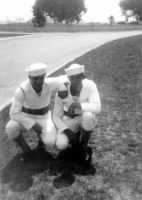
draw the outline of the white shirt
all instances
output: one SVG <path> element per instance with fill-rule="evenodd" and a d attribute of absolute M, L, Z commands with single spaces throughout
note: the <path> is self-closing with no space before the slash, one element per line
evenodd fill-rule
<path fill-rule="evenodd" d="M 27 108 L 34 109 L 39 109 L 47 106 L 50 104 L 51 96 L 53 92 L 53 91 L 57 89 L 62 79 L 61 77 L 57 77 L 55 78 L 45 78 L 42 91 L 40 95 L 38 95 L 32 87 L 29 79 L 22 83 L 17 89 L 14 96 L 10 110 L 10 116 L 12 120 L 16 120 L 18 122 L 25 128 L 28 130 L 35 124 L 35 119 L 37 116 L 35 116 L 22 112 L 22 108 L 23 106 Z M 45 118 L 46 113 L 45 115 L 38 116 L 40 118 Z"/>
<path fill-rule="evenodd" d="M 101 103 L 99 93 L 96 84 L 91 80 L 87 79 L 83 79 L 82 82 L 82 88 L 80 92 L 80 95 L 77 97 L 72 96 L 70 90 L 70 85 L 68 88 L 68 94 L 69 94 L 67 99 L 63 99 L 63 100 L 58 96 L 56 96 L 55 101 L 54 109 L 53 113 L 54 121 L 56 126 L 59 130 L 63 130 L 67 128 L 68 128 L 63 118 L 64 116 L 64 111 L 67 109 L 65 108 L 70 106 L 72 102 L 76 102 L 80 103 L 82 110 L 82 112 L 94 112 L 92 113 L 97 114 L 100 112 L 101 108 Z"/>

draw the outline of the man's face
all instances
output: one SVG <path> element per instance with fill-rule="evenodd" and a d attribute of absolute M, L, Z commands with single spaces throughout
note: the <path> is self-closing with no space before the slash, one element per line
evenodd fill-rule
<path fill-rule="evenodd" d="M 43 75 L 32 77 L 33 76 L 29 76 L 30 81 L 33 88 L 34 89 L 38 92 L 41 92 L 45 77 L 46 74 L 43 74 Z"/>
<path fill-rule="evenodd" d="M 69 80 L 70 80 L 72 86 L 77 87 L 77 85 L 81 84 L 82 81 L 84 77 L 84 74 L 79 74 L 75 75 L 69 76 Z"/>

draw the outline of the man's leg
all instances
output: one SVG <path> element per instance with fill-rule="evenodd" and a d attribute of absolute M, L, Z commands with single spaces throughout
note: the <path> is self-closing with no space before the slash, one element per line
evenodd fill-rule
<path fill-rule="evenodd" d="M 93 130 L 94 130 L 96 122 L 95 117 L 95 115 L 93 113 L 89 112 L 84 112 L 82 116 L 81 129 L 81 134 L 80 139 L 81 145 L 85 154 L 85 158 L 88 163 L 91 163 L 92 150 L 89 146 L 88 148 L 88 143 Z"/>
<path fill-rule="evenodd" d="M 68 128 L 69 129 L 64 130 L 64 131 L 59 133 L 59 131 L 57 135 L 56 145 L 58 149 L 62 151 L 63 150 L 67 149 L 67 148 L 72 146 L 75 142 L 75 145 L 78 141 L 79 135 L 78 135 L 80 127 L 81 119 L 81 117 L 70 118 L 65 116 L 64 117 L 64 121 Z"/>
<path fill-rule="evenodd" d="M 53 183 L 56 188 L 65 187 L 70 186 L 74 181 L 73 169 L 72 164 L 73 164 L 71 147 L 69 146 L 71 145 L 68 137 L 64 133 L 58 133 L 56 144 L 56 146 L 59 151 L 58 157 L 57 158 L 61 164 L 61 174 L 54 179 Z"/>
<path fill-rule="evenodd" d="M 6 132 L 8 137 L 8 139 L 13 140 L 14 140 L 17 145 L 21 148 L 23 152 L 29 152 L 31 150 L 29 146 L 26 142 L 23 136 L 22 135 L 22 128 L 19 123 L 13 120 L 10 120 L 6 126 Z"/>
<path fill-rule="evenodd" d="M 41 120 L 38 120 L 39 123 L 42 127 L 43 128 L 42 131 L 41 135 L 39 135 L 39 146 L 41 143 L 44 147 L 45 145 L 46 150 L 48 151 L 52 151 L 52 150 L 54 151 L 55 146 L 57 138 L 57 131 L 52 119 L 51 114 L 51 112 L 49 112 L 45 119 Z"/>
<path fill-rule="evenodd" d="M 92 131 L 86 131 L 86 130 L 82 128 L 81 131 L 81 136 L 80 141 L 82 149 L 84 156 L 84 160 L 89 163 L 91 163 L 92 151 L 91 147 L 88 146 L 88 144 Z"/>

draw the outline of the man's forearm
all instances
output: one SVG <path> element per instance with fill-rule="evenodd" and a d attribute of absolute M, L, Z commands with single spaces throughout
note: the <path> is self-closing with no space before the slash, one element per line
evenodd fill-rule
<path fill-rule="evenodd" d="M 83 102 L 82 104 L 81 102 L 82 111 L 85 112 L 85 111 L 88 112 L 94 112 L 96 114 L 100 112 L 101 110 L 101 104 L 100 103 L 88 102 Z"/>

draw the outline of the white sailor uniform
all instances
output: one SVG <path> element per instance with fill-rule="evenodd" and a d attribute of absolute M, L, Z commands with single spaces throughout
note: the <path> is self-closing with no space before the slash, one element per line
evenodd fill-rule
<path fill-rule="evenodd" d="M 60 77 L 49 78 L 45 78 L 43 85 L 42 90 L 40 95 L 36 93 L 31 84 L 30 80 L 28 79 L 19 86 L 16 91 L 11 105 L 10 112 L 10 120 L 6 126 L 6 132 L 8 136 L 9 139 L 13 139 L 17 138 L 20 133 L 24 130 L 29 131 L 33 126 L 36 123 L 40 124 L 42 128 L 42 132 L 41 137 L 44 143 L 48 146 L 52 146 L 55 144 L 56 140 L 56 132 L 55 127 L 53 123 L 51 115 L 51 111 L 49 109 L 49 105 L 51 100 L 51 96 L 54 90 L 56 90 L 64 77 L 62 76 L 58 76 Z M 41 63 L 37 63 L 30 66 L 26 69 L 26 72 L 31 76 L 39 76 L 43 74 L 46 74 L 46 70 L 47 66 Z"/>
<path fill-rule="evenodd" d="M 40 96 L 35 92 L 31 85 L 29 80 L 27 80 L 17 88 L 15 95 L 13 99 L 10 111 L 10 117 L 11 119 L 7 125 L 6 129 L 8 134 L 8 138 L 12 139 L 16 137 L 20 134 L 20 130 L 30 130 L 35 123 L 37 122 L 42 126 L 43 130 L 42 138 L 44 143 L 52 145 L 55 143 L 55 129 L 51 116 L 51 112 L 49 109 L 49 107 L 51 96 L 53 92 L 57 87 L 59 83 L 60 82 L 54 81 L 52 80 L 47 78 L 44 83 L 42 91 L 40 95 Z M 44 137 L 45 132 L 46 133 L 46 137 Z"/>
<path fill-rule="evenodd" d="M 96 122 L 96 114 L 100 113 L 101 107 L 101 103 L 99 93 L 96 84 L 91 80 L 87 79 L 83 79 L 82 82 L 82 88 L 78 97 L 74 96 L 71 95 L 70 89 L 70 85 L 67 86 L 68 93 L 68 97 L 66 99 L 62 99 L 57 95 L 55 99 L 55 103 L 54 107 L 53 116 L 54 122 L 58 131 L 58 135 L 61 135 L 63 138 L 62 134 L 64 130 L 68 128 L 72 130 L 75 133 L 77 133 L 81 126 L 84 130 L 91 131 L 94 129 Z M 65 112 L 68 108 L 73 102 L 77 102 L 81 104 L 82 114 L 73 118 L 69 118 L 71 117 L 65 115 Z M 61 138 L 57 136 L 57 140 L 56 144 L 58 148 L 62 148 L 60 144 L 61 139 L 58 142 L 58 138 Z M 65 147 L 69 144 L 65 144 L 62 146 Z M 66 138 L 65 140 L 64 144 L 66 141 Z"/>

